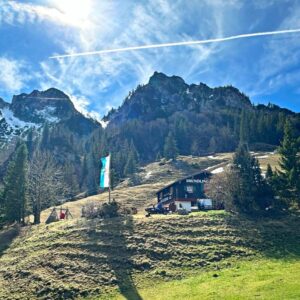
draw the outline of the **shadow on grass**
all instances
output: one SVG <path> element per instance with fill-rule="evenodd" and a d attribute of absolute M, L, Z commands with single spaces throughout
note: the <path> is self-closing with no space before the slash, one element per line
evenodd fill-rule
<path fill-rule="evenodd" d="M 20 231 L 20 226 L 16 225 L 0 230 L 0 256 L 1 257 L 6 249 L 9 248 L 10 245 L 15 238 L 19 235 Z"/>
<path fill-rule="evenodd" d="M 101 226 L 96 228 L 100 231 L 96 231 L 89 236 L 94 240 L 97 239 L 100 244 L 104 244 L 101 248 L 101 253 L 105 256 L 108 267 L 115 276 L 117 282 L 114 282 L 118 287 L 121 294 L 128 300 L 142 300 L 142 298 L 139 294 L 132 277 L 133 265 L 131 258 L 131 254 L 127 244 L 127 237 L 133 234 L 133 221 L 132 216 L 127 216 L 125 217 L 119 217 L 102 220 Z"/>
<path fill-rule="evenodd" d="M 260 217 L 238 216 L 227 216 L 226 221 L 228 225 L 232 226 L 245 241 L 248 247 L 263 254 L 264 255 L 270 258 L 281 259 L 292 259 L 300 257 L 300 214 L 285 214 L 283 215 L 272 216 L 268 217 L 264 216 Z"/>

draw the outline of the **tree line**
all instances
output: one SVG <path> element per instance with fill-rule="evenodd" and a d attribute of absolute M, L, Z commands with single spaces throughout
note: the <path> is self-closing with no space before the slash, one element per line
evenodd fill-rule
<path fill-rule="evenodd" d="M 41 211 L 53 204 L 57 204 L 61 198 L 65 197 L 68 193 L 69 188 L 64 179 L 63 169 L 57 163 L 49 152 L 43 150 L 39 147 L 32 152 L 27 151 L 31 146 L 31 139 L 26 142 L 21 142 L 17 145 L 16 149 L 8 165 L 3 182 L 3 187 L 0 193 L 0 225 L 9 224 L 16 222 L 25 224 L 26 218 L 29 214 L 33 214 L 34 222 L 36 224 L 40 223 Z"/>
<path fill-rule="evenodd" d="M 251 214 L 270 210 L 275 211 L 294 208 L 300 209 L 300 144 L 294 131 L 291 122 L 287 121 L 284 128 L 284 136 L 278 148 L 279 157 L 279 168 L 272 169 L 270 165 L 267 166 L 267 170 L 264 177 L 263 176 L 258 159 L 251 155 L 247 143 L 241 142 L 234 155 L 232 164 L 226 167 L 225 172 L 215 175 L 209 183 L 208 192 L 209 196 L 226 207 L 227 210 Z"/>
<path fill-rule="evenodd" d="M 150 121 L 134 120 L 126 122 L 123 126 L 96 130 L 89 136 L 80 137 L 66 127 L 45 125 L 40 137 L 33 131 L 28 132 L 27 141 L 19 144 L 7 168 L 0 199 L 0 222 L 7 221 L 24 222 L 25 215 L 30 213 L 34 215 L 35 222 L 40 223 L 40 210 L 66 199 L 71 199 L 80 192 L 95 194 L 99 192 L 99 183 L 100 157 L 112 152 L 112 185 L 116 186 L 122 180 L 129 177 L 133 184 L 138 183 L 136 173 L 140 165 L 160 158 L 175 159 L 179 155 L 198 155 L 233 150 L 240 145 L 235 162 L 236 167 L 229 174 L 232 181 L 240 182 L 240 190 L 230 191 L 235 207 L 239 206 L 239 201 L 257 209 L 271 206 L 276 202 L 288 203 L 291 196 L 299 192 L 299 171 L 297 154 L 299 143 L 299 119 L 293 114 L 288 114 L 275 107 L 274 111 L 264 107 L 248 111 L 238 111 L 234 109 L 226 109 L 214 112 L 197 113 L 191 112 L 178 112 L 166 119 L 157 119 Z M 282 157 L 280 170 L 273 170 L 269 167 L 265 178 L 263 178 L 258 163 L 249 153 L 253 146 L 262 146 L 264 151 L 266 144 L 280 145 L 279 152 Z"/>
<path fill-rule="evenodd" d="M 295 123 L 299 122 L 299 118 L 294 114 L 269 105 L 245 110 L 241 110 L 233 108 L 226 108 L 199 112 L 187 111 L 180 111 L 163 118 L 157 117 L 150 120 L 135 119 L 127 121 L 120 126 L 115 125 L 97 129 L 88 136 L 79 136 L 65 126 L 45 126 L 41 144 L 42 149 L 53 154 L 55 160 L 63 169 L 64 177 L 70 188 L 68 197 L 71 198 L 80 193 L 96 194 L 99 190 L 99 179 L 100 157 L 105 156 L 109 151 L 112 155 L 112 181 L 114 186 L 129 176 L 135 183 L 137 178 L 135 174 L 138 167 L 144 164 L 161 158 L 174 159 L 179 155 L 205 155 L 217 152 L 233 152 L 240 142 L 248 143 L 250 150 L 274 150 L 279 143 L 283 136 L 285 120 L 291 120 Z M 298 134 L 300 126 L 294 126 L 298 128 Z"/>
<path fill-rule="evenodd" d="M 117 178 L 121 179 L 125 173 L 125 167 L 128 158 L 127 156 L 121 157 L 126 149 L 134 148 L 133 152 L 137 153 L 137 165 L 153 161 L 159 158 L 173 158 L 179 155 L 205 155 L 216 152 L 230 152 L 234 151 L 241 141 L 249 145 L 250 150 L 257 151 L 273 150 L 279 145 L 284 133 L 284 125 L 287 120 L 292 120 L 293 123 L 299 123 L 299 119 L 295 114 L 286 112 L 284 110 L 268 105 L 270 106 L 255 107 L 245 110 L 230 108 L 203 111 L 199 112 L 187 111 L 180 111 L 163 118 L 158 117 L 151 120 L 147 120 L 135 119 L 126 121 L 120 126 L 113 125 L 105 130 L 101 137 L 102 141 L 97 149 L 104 153 L 108 149 L 114 154 L 113 157 L 118 157 L 115 162 Z M 296 127 L 299 134 L 299 124 Z"/>

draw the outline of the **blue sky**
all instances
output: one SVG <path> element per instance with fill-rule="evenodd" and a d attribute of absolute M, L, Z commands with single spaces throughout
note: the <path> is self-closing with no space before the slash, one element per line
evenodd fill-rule
<path fill-rule="evenodd" d="M 232 84 L 248 95 L 254 103 L 273 103 L 300 112 L 300 33 L 244 39 L 220 43 L 179 47 L 141 50 L 136 51 L 59 59 L 49 59 L 51 55 L 109 49 L 151 44 L 216 38 L 247 33 L 287 29 L 300 28 L 300 2 L 285 0 L 197 0 L 143 0 L 137 1 L 109 0 L 58 0 L 14 1 L 0 0 L 0 96 L 9 102 L 13 94 L 56 87 L 70 95 L 77 108 L 82 111 L 89 111 L 101 117 L 112 107 L 118 107 L 130 91 L 140 84 L 147 83 L 154 70 L 183 77 L 187 83 L 196 83 L 203 82 L 213 87 Z"/>

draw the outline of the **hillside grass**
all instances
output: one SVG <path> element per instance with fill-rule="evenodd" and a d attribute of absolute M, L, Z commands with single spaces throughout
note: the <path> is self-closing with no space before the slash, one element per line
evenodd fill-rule
<path fill-rule="evenodd" d="M 211 156 L 204 156 L 200 157 L 196 156 L 179 156 L 176 162 L 172 161 L 160 160 L 161 161 L 151 163 L 141 168 L 137 174 L 140 182 L 137 186 L 130 186 L 127 180 L 118 185 L 112 192 L 111 197 L 126 207 L 136 207 L 140 215 L 144 215 L 144 209 L 149 206 L 156 203 L 156 191 L 168 184 L 174 181 L 203 169 L 207 169 L 211 171 L 220 167 L 224 167 L 231 162 L 234 153 L 221 153 Z M 80 218 L 81 214 L 81 208 L 89 202 L 102 203 L 106 202 L 108 198 L 108 192 L 103 192 L 103 193 L 85 198 L 80 200 L 65 203 L 57 208 L 69 208 L 72 214 L 75 219 Z M 260 162 L 262 170 L 266 172 L 267 164 L 270 164 L 273 168 L 278 167 L 278 161 L 279 157 L 277 153 L 263 152 L 254 153 L 258 158 Z M 41 217 L 41 222 L 45 222 L 53 207 L 50 208 L 43 211 Z M 33 221 L 33 217 L 31 217 L 31 221 Z"/>
<path fill-rule="evenodd" d="M 144 208 L 156 203 L 156 191 L 168 184 L 185 176 L 210 167 L 219 166 L 220 163 L 225 164 L 229 161 L 232 154 L 228 153 L 222 153 L 210 158 L 209 157 L 185 156 L 179 156 L 176 161 L 168 161 L 163 159 L 157 162 L 154 162 L 140 168 L 140 169 L 136 176 L 139 178 L 139 184 L 133 186 L 126 180 L 117 186 L 111 193 L 111 197 L 122 204 L 125 207 L 134 207 L 138 208 L 139 214 L 144 215 Z M 74 218 L 80 218 L 81 214 L 81 208 L 89 202 L 100 203 L 105 203 L 108 199 L 108 192 L 103 192 L 103 193 L 75 201 L 67 202 L 60 206 L 56 206 L 57 209 L 61 208 L 69 208 Z M 41 217 L 41 222 L 45 222 L 53 207 L 52 207 L 43 211 Z M 31 216 L 30 220 L 33 221 L 33 217 Z"/>
<path fill-rule="evenodd" d="M 275 295 L 284 295 L 284 299 L 297 299 L 299 291 L 297 286 L 300 251 L 299 215 L 282 216 L 278 218 L 253 219 L 228 214 L 222 211 L 217 211 L 193 213 L 188 216 L 173 215 L 144 217 L 144 207 L 156 203 L 155 192 L 166 184 L 202 169 L 208 168 L 212 170 L 228 164 L 232 158 L 232 152 L 206 157 L 180 156 L 176 162 L 164 161 L 155 162 L 141 168 L 139 172 L 140 184 L 132 187 L 126 180 L 112 192 L 112 197 L 127 207 L 135 206 L 140 210 L 138 215 L 106 220 L 87 220 L 80 217 L 81 207 L 91 201 L 99 203 L 107 201 L 108 195 L 104 193 L 64 204 L 70 210 L 75 219 L 47 225 L 43 224 L 21 228 L 13 226 L 0 231 L 0 299 L 107 299 L 199 299 L 228 299 L 253 299 L 253 295 L 258 299 L 279 299 Z M 269 162 L 273 167 L 278 166 L 278 155 L 273 153 L 256 153 L 264 171 Z M 52 208 L 42 212 L 42 222 L 45 221 Z"/>
<path fill-rule="evenodd" d="M 245 298 L 253 292 L 260 293 L 259 278 L 261 273 L 267 280 L 268 272 L 267 266 L 273 262 L 275 274 L 270 266 L 270 281 L 284 278 L 285 272 L 290 274 L 291 288 L 286 286 L 293 294 L 292 288 L 298 280 L 298 273 L 293 270 L 299 265 L 300 249 L 299 215 L 284 216 L 278 219 L 250 219 L 221 212 L 211 212 L 209 213 L 195 213 L 188 216 L 157 216 L 149 218 L 130 217 L 105 220 L 73 220 L 24 228 L 21 233 L 2 254 L 0 261 L 0 299 L 67 299 L 84 298 L 95 299 L 121 296 L 126 299 L 195 299 L 201 287 L 206 288 L 202 293 L 208 299 L 214 299 L 208 292 L 216 289 L 209 284 L 220 281 L 219 294 L 227 286 L 232 286 L 237 296 L 244 281 L 249 278 L 249 290 L 245 292 Z M 240 278 L 231 279 L 237 267 L 240 267 Z M 286 262 L 291 265 L 291 270 L 277 269 Z M 189 285 L 196 286 L 195 294 L 188 297 L 191 289 Z M 176 298 L 176 293 L 181 291 L 188 298 Z M 265 264 L 266 269 L 255 269 L 255 265 L 262 268 Z M 164 293 L 170 298 L 159 298 Z M 211 277 L 214 273 L 218 274 L 218 278 Z M 284 288 L 279 285 L 278 292 Z M 237 281 L 236 290 L 233 282 Z M 156 298 L 152 298 L 154 293 Z"/>
<path fill-rule="evenodd" d="M 141 298 L 147 300 L 169 300 L 186 299 L 190 300 L 209 299 L 222 299 L 226 300 L 241 299 L 271 299 L 275 300 L 290 299 L 300 299 L 300 288 L 298 280 L 300 277 L 300 260 L 279 260 L 258 258 L 250 261 L 237 262 L 233 267 L 226 268 L 219 270 L 204 272 L 185 279 L 165 282 L 153 282 L 146 287 L 139 290 Z M 126 299 L 122 294 L 113 294 L 115 295 L 106 296 L 102 299 L 113 299 L 117 300 Z"/>

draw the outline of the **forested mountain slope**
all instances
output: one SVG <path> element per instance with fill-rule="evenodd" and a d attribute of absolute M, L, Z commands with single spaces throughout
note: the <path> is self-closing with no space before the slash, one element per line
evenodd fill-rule
<path fill-rule="evenodd" d="M 120 107 L 109 112 L 103 119 L 108 125 L 105 129 L 97 122 L 83 115 L 76 110 L 69 97 L 59 90 L 52 88 L 43 92 L 35 91 L 31 93 L 14 96 L 11 104 L 0 100 L 0 110 L 2 117 L 0 124 L 1 149 L 0 154 L 0 172 L 3 176 L 16 144 L 21 140 L 26 141 L 30 157 L 35 150 L 51 153 L 58 165 L 62 167 L 66 181 L 72 192 L 67 197 L 72 197 L 81 192 L 98 193 L 99 158 L 109 152 L 112 153 L 113 182 L 116 184 L 135 173 L 138 167 L 162 157 L 170 158 L 175 155 L 205 155 L 217 152 L 232 152 L 241 140 L 249 143 L 251 149 L 272 151 L 278 145 L 283 135 L 283 129 L 286 119 L 290 119 L 296 131 L 300 133 L 300 115 L 273 105 L 252 105 L 250 99 L 236 88 L 231 86 L 211 88 L 204 84 L 186 84 L 182 78 L 175 76 L 170 77 L 162 73 L 155 72 L 147 84 L 139 86 L 128 95 Z"/>
<path fill-rule="evenodd" d="M 119 108 L 111 110 L 103 120 L 109 123 L 99 146 L 100 152 L 111 151 L 114 155 L 114 164 L 117 177 L 122 178 L 126 174 L 125 165 L 132 156 L 143 162 L 153 161 L 156 157 L 166 157 L 171 143 L 171 148 L 179 154 L 184 155 L 205 155 L 209 153 L 234 151 L 240 141 L 247 142 L 252 150 L 272 150 L 278 145 L 283 135 L 283 129 L 286 119 L 290 119 L 298 133 L 300 133 L 300 115 L 271 104 L 267 105 L 252 105 L 250 99 L 233 86 L 211 88 L 202 83 L 187 85 L 182 78 L 175 76 L 169 77 L 162 73 L 155 72 L 147 84 L 138 87 L 130 93 Z"/>

